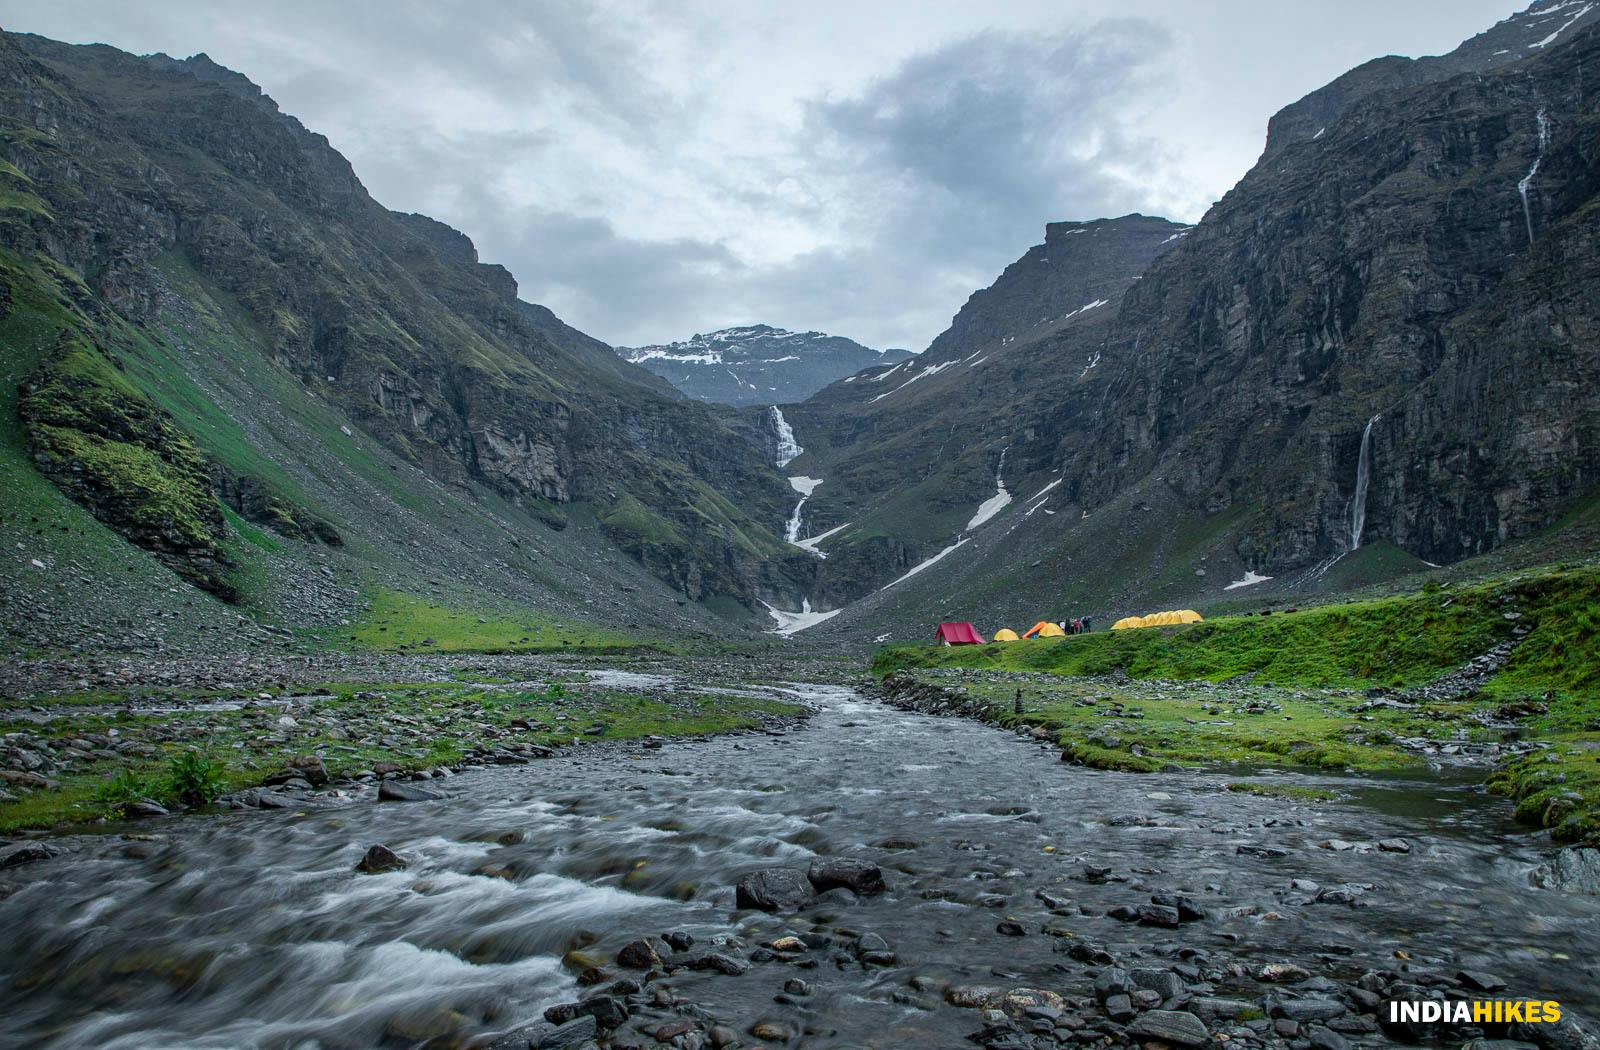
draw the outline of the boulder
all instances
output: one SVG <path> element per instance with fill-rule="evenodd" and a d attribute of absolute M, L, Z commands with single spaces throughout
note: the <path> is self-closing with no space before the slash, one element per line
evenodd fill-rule
<path fill-rule="evenodd" d="M 1184 1011 L 1162 1010 L 1151 1010 L 1142 1014 L 1128 1026 L 1129 1034 L 1182 1046 L 1202 1046 L 1210 1041 L 1210 1035 L 1205 1025 L 1194 1014 Z"/>
<path fill-rule="evenodd" d="M 378 795 L 379 801 L 407 802 L 439 800 L 445 797 L 442 793 L 407 782 L 399 781 L 385 781 L 380 784 Z"/>
<path fill-rule="evenodd" d="M 819 894 L 833 889 L 844 888 L 862 896 L 879 894 L 886 888 L 881 869 L 877 864 L 854 858 L 817 858 L 810 864 L 806 876 Z"/>
<path fill-rule="evenodd" d="M 748 873 L 740 879 L 736 888 L 736 903 L 739 908 L 751 908 L 770 912 L 798 910 L 810 903 L 814 895 L 812 884 L 804 873 L 796 869 L 784 868 L 767 868 Z"/>
<path fill-rule="evenodd" d="M 408 863 L 389 847 L 381 844 L 375 844 L 368 849 L 356 868 L 359 872 L 371 874 L 405 869 Z"/>

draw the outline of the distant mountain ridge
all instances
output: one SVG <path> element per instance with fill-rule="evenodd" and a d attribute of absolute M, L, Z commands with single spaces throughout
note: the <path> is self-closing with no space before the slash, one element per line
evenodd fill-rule
<path fill-rule="evenodd" d="M 677 342 L 616 350 L 630 363 L 638 365 L 663 378 L 690 398 L 739 406 L 783 404 L 801 401 L 833 382 L 867 368 L 901 362 L 915 355 L 904 349 L 875 350 L 847 338 L 817 331 L 795 332 L 761 323 L 724 329 Z"/>

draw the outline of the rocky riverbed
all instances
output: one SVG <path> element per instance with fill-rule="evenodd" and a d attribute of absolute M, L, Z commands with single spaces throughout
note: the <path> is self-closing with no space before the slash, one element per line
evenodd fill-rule
<path fill-rule="evenodd" d="M 1322 804 L 1227 790 L 1224 777 L 1191 770 L 1134 774 L 1073 767 L 1029 736 L 888 707 L 844 686 L 773 683 L 814 709 L 806 721 L 718 738 L 567 748 L 525 765 L 494 765 L 406 785 L 439 797 L 143 821 L 79 839 L 75 850 L 8 869 L 0 926 L 11 949 L 0 964 L 1 1047 L 811 1046 L 824 1047 L 1135 1045 L 1335 1048 L 1418 1038 L 1447 1045 L 1505 1036 L 1549 1048 L 1594 1046 L 1600 903 L 1541 837 L 1513 824 L 1508 806 L 1462 778 L 1257 772 L 1264 782 L 1333 790 Z M 1388 998 L 1558 999 L 1566 1022 L 1498 1029 L 1385 1027 Z"/>

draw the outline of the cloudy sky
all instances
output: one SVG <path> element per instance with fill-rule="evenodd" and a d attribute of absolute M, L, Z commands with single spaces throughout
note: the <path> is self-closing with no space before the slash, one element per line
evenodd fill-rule
<path fill-rule="evenodd" d="M 966 298 L 1042 236 L 1043 223 L 1144 211 L 1192 222 L 1256 160 L 1271 112 L 1378 54 L 1440 54 L 1514 10 L 1515 0 L 1348 0 L 1291 4 L 1278 0 L 873 0 L 493 3 L 393 0 L 385 3 L 7 0 L 0 12 L 5 28 L 182 57 L 200 51 L 245 74 L 349 157 L 370 191 L 389 208 L 427 213 L 469 233 L 486 261 L 503 262 L 518 278 L 524 298 L 544 303 L 575 325 L 614 344 L 639 345 L 753 321 L 837 332 L 876 346 L 924 347 Z"/>

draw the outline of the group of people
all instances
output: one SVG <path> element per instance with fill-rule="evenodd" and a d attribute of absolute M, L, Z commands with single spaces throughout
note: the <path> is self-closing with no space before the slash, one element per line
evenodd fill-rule
<path fill-rule="evenodd" d="M 1059 621 L 1058 625 L 1067 635 L 1076 635 L 1090 632 L 1092 617 L 1088 616 L 1067 620 Z"/>

